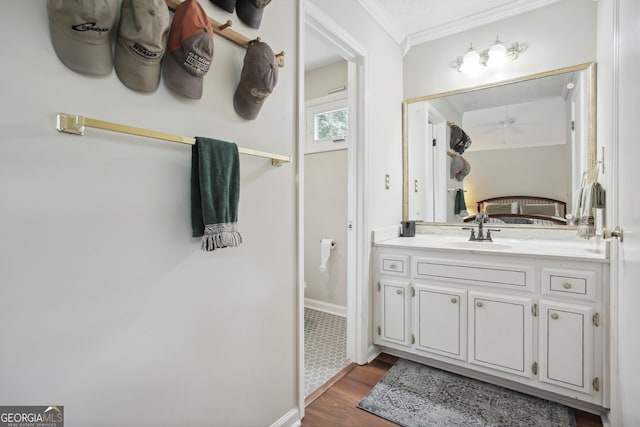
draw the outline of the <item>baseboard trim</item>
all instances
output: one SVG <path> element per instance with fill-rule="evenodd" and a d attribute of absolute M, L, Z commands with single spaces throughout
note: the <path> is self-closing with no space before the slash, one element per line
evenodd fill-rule
<path fill-rule="evenodd" d="M 279 419 L 270 426 L 272 427 L 297 427 L 301 426 L 301 422 L 298 409 L 294 408 L 290 410 Z"/>
<path fill-rule="evenodd" d="M 322 301 L 306 298 L 305 297 L 304 303 L 306 308 L 309 308 L 325 312 L 327 313 L 344 317 L 347 317 L 347 307 L 324 302 Z"/>
<path fill-rule="evenodd" d="M 370 346 L 368 350 L 367 363 L 370 363 L 383 352 L 376 346 Z"/>

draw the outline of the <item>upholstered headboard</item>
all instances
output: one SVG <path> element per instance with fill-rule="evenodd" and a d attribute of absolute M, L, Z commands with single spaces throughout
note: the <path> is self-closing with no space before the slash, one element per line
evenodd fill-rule
<path fill-rule="evenodd" d="M 501 214 L 541 215 L 564 218 L 566 214 L 566 202 L 554 199 L 536 196 L 501 196 L 484 199 L 477 202 L 477 212 L 485 212 L 491 215 L 492 213 Z"/>

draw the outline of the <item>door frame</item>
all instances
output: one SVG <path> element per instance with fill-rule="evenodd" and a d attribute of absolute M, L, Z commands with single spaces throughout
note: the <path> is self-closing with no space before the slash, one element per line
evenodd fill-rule
<path fill-rule="evenodd" d="M 304 151 L 304 63 L 302 59 L 304 54 L 305 29 L 307 24 L 327 39 L 335 48 L 336 52 L 348 62 L 348 82 L 347 86 L 350 117 L 350 131 L 356 136 L 351 138 L 348 150 L 348 191 L 347 213 L 348 217 L 347 251 L 347 356 L 354 362 L 360 364 L 367 363 L 368 349 L 368 327 L 367 318 L 363 313 L 368 313 L 367 304 L 365 297 L 368 277 L 367 243 L 368 217 L 368 149 L 366 144 L 369 112 L 366 106 L 369 91 L 368 51 L 344 29 L 310 0 L 303 0 L 301 9 L 299 23 L 299 42 L 298 129 L 297 161 L 298 165 L 298 222 L 297 227 L 298 241 L 297 272 L 298 302 L 297 306 L 298 332 L 298 406 L 300 417 L 304 417 L 305 404 L 304 387 Z"/>

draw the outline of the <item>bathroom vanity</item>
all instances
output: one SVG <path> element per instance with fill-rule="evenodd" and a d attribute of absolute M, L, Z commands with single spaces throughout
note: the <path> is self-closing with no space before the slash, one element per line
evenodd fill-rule
<path fill-rule="evenodd" d="M 506 231 L 493 242 L 473 242 L 458 228 L 452 227 L 447 234 L 419 233 L 414 237 L 395 237 L 376 242 L 373 253 L 375 266 L 373 285 L 374 316 L 373 321 L 373 342 L 386 352 L 429 365 L 591 411 L 608 406 L 608 306 L 609 302 L 608 243 L 601 241 L 586 241 L 566 232 L 549 234 L 549 238 L 527 236 L 514 238 Z"/>

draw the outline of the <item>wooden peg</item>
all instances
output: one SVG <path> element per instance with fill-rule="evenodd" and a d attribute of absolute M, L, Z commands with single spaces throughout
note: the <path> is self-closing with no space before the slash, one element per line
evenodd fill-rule
<path fill-rule="evenodd" d="M 285 53 L 286 52 L 282 51 L 281 52 L 275 55 L 277 64 L 280 68 L 284 67 L 284 57 Z"/>
<path fill-rule="evenodd" d="M 227 20 L 227 22 L 219 26 L 221 27 L 219 27 L 220 31 L 226 30 L 224 29 L 228 28 L 231 28 L 233 24 L 231 20 Z"/>

